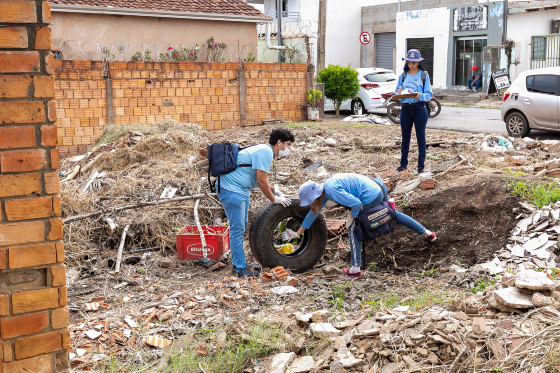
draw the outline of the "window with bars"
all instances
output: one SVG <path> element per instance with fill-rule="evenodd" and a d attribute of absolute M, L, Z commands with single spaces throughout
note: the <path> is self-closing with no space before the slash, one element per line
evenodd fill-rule
<path fill-rule="evenodd" d="M 531 48 L 531 55 L 532 60 L 544 60 L 546 56 L 546 37 L 544 36 L 534 36 L 532 37 Z"/>

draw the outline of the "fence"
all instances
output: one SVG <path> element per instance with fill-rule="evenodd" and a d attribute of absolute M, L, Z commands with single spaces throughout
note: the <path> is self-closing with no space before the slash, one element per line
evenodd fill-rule
<path fill-rule="evenodd" d="M 83 153 L 90 149 L 102 132 L 107 123 L 123 124 L 150 123 L 168 119 L 199 124 L 209 130 L 259 124 L 266 120 L 301 121 L 304 117 L 305 93 L 312 83 L 313 65 L 290 63 L 268 63 L 246 62 L 209 63 L 188 61 L 144 62 L 64 60 L 55 62 L 55 93 L 57 112 L 58 140 L 61 157 Z"/>
<path fill-rule="evenodd" d="M 560 66 L 560 35 L 546 35 L 542 36 L 531 36 L 531 69 L 539 68 Z"/>

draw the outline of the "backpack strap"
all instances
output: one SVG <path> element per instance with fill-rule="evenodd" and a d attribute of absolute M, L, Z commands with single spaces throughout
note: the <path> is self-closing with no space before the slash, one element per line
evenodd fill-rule
<path fill-rule="evenodd" d="M 374 178 L 371 179 L 380 187 L 380 188 L 383 194 L 383 201 L 387 201 L 388 199 L 387 193 L 386 192 L 382 185 Z"/>

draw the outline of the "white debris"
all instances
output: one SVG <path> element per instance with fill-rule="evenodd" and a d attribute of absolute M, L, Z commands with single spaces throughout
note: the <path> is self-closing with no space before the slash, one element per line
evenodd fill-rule
<path fill-rule="evenodd" d="M 337 329 L 330 323 L 312 323 L 310 326 L 311 331 L 314 336 L 318 338 L 327 338 L 340 335 L 341 331 Z"/>
<path fill-rule="evenodd" d="M 294 352 L 290 352 L 288 353 L 281 353 L 274 356 L 270 365 L 270 369 L 269 372 L 272 373 L 284 373 L 288 364 L 289 364 L 296 358 L 296 354 Z"/>
<path fill-rule="evenodd" d="M 294 373 L 305 373 L 310 371 L 314 368 L 315 362 L 314 358 L 311 356 L 303 356 L 305 357 L 298 358 L 293 362 L 289 368 L 289 372 Z"/>
<path fill-rule="evenodd" d="M 527 270 L 517 273 L 515 283 L 516 287 L 532 290 L 540 291 L 541 290 L 549 290 L 551 291 L 555 289 L 555 282 L 547 277 L 546 273 L 542 272 L 538 272 L 533 270 Z"/>
<path fill-rule="evenodd" d="M 533 304 L 531 300 L 531 297 L 528 293 L 524 292 L 516 287 L 508 287 L 510 288 L 499 289 L 494 292 L 494 296 L 497 302 L 508 307 L 517 308 L 526 308 L 533 307 Z"/>
<path fill-rule="evenodd" d="M 93 340 L 97 339 L 98 337 L 102 335 L 102 333 L 92 329 L 89 330 L 85 332 L 85 333 L 87 337 Z"/>
<path fill-rule="evenodd" d="M 298 289 L 292 286 L 278 286 L 280 287 L 275 287 L 270 289 L 272 293 L 279 295 L 283 295 L 288 294 L 298 293 L 299 291 Z"/>

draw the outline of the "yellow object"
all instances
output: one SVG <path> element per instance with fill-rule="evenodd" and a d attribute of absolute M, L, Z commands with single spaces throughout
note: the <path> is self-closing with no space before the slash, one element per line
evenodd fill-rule
<path fill-rule="evenodd" d="M 291 254 L 294 252 L 294 248 L 292 244 L 288 243 L 287 243 L 278 248 L 277 247 L 277 251 L 282 254 L 287 255 L 287 254 Z"/>

